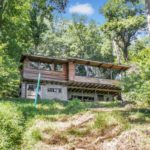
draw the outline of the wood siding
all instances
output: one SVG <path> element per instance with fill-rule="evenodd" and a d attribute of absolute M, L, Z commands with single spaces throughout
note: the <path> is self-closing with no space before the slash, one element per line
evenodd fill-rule
<path fill-rule="evenodd" d="M 62 64 L 63 66 L 63 71 L 52 71 L 42 70 L 38 70 L 30 68 L 28 64 L 29 64 L 29 61 L 27 60 L 24 61 L 23 74 L 23 78 L 26 79 L 37 80 L 39 72 L 41 73 L 41 80 L 47 81 L 56 80 L 61 81 L 59 80 L 63 81 L 67 81 L 68 80 L 67 65 L 68 64 Z"/>
<path fill-rule="evenodd" d="M 33 69 L 29 67 L 29 62 L 31 62 L 27 59 L 24 60 L 23 74 L 23 78 L 26 79 L 37 80 L 39 72 L 41 73 L 41 80 L 46 81 L 72 81 L 84 83 L 102 84 L 105 85 L 118 86 L 119 88 L 120 84 L 120 81 L 114 80 L 103 79 L 97 78 L 88 77 L 76 76 L 75 73 L 75 63 L 73 62 L 71 62 L 63 64 L 62 63 L 63 67 L 63 71 L 53 71 L 39 70 Z"/>

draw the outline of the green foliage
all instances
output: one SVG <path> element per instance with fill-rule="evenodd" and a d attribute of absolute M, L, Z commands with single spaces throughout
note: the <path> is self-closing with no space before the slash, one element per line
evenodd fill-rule
<path fill-rule="evenodd" d="M 109 21 L 102 26 L 102 30 L 114 41 L 115 41 L 118 47 L 118 49 L 121 49 L 123 53 L 123 56 L 126 61 L 129 59 L 128 56 L 128 49 L 133 39 L 135 39 L 136 35 L 136 33 L 140 30 L 145 27 L 146 23 L 145 19 L 146 19 L 144 15 L 143 16 L 144 6 L 139 2 L 141 1 L 137 1 L 127 0 L 129 1 L 123 0 L 109 0 L 104 6 L 102 9 L 102 12 L 107 19 Z"/>
<path fill-rule="evenodd" d="M 138 54 L 133 54 L 132 61 L 132 63 L 134 63 L 136 67 L 124 80 L 124 91 L 127 92 L 126 94 L 129 100 L 136 101 L 136 102 L 140 101 L 148 105 L 150 105 L 150 90 L 149 86 L 150 82 L 150 50 L 148 49 L 143 49 Z"/>
<path fill-rule="evenodd" d="M 105 61 L 109 62 L 113 61 L 114 57 L 112 55 L 112 47 L 111 40 L 107 38 L 106 37 L 101 31 L 98 25 L 93 21 L 88 22 L 88 19 L 84 16 L 75 16 L 73 22 L 64 19 L 60 20 L 55 19 L 54 22 L 50 23 L 46 21 L 48 29 L 47 33 L 43 34 L 41 38 L 43 42 L 39 45 L 39 50 L 36 52 L 42 55 L 54 56 L 59 57 L 76 57 L 80 58 Z"/>
<path fill-rule="evenodd" d="M 17 108 L 15 105 L 15 104 L 4 102 L 2 103 L 0 103 L 0 135 L 0 149 L 7 150 L 12 150 L 19 149 L 19 144 L 20 146 L 21 140 L 22 127 L 24 120 L 22 114 Z"/>
<path fill-rule="evenodd" d="M 1 83 L 0 90 L 0 97 L 9 97 L 7 96 L 11 97 L 18 96 L 19 94 L 18 90 L 19 86 L 19 75 L 18 66 L 14 61 L 13 59 L 8 56 L 9 55 L 4 54 L 4 50 L 0 48 L 1 59 L 0 64 L 0 68 L 1 72 L 0 77 L 0 85 Z"/>
<path fill-rule="evenodd" d="M 117 126 L 117 125 L 121 127 L 121 129 L 124 129 L 128 127 L 128 123 L 124 117 L 118 112 L 114 112 L 116 111 L 110 113 L 108 112 L 102 112 L 97 114 L 96 117 L 93 127 L 94 128 L 100 129 L 101 131 L 108 128 L 115 126 Z"/>
<path fill-rule="evenodd" d="M 68 133 L 75 136 L 79 137 L 83 137 L 89 134 L 90 132 L 90 128 L 83 129 L 79 130 L 81 129 L 70 128 L 67 132 Z"/>
<path fill-rule="evenodd" d="M 41 140 L 42 136 L 41 138 L 41 134 L 39 130 L 37 129 L 36 129 L 32 131 L 32 138 L 33 138 L 37 141 Z"/>
<path fill-rule="evenodd" d="M 29 19 L 30 21 L 29 26 L 31 30 L 31 38 L 34 44 L 34 50 L 32 53 L 36 53 L 34 51 L 36 51 L 41 42 L 42 38 L 41 39 L 42 34 L 43 34 L 48 30 L 47 23 L 46 25 L 45 20 L 53 21 L 52 20 L 53 17 L 52 12 L 55 11 L 61 12 L 65 9 L 67 2 L 67 0 L 55 0 L 51 1 L 45 0 L 32 0 L 31 5 L 32 6 L 30 11 L 29 14 L 30 14 Z"/>
<path fill-rule="evenodd" d="M 85 106 L 81 101 L 77 99 L 74 99 L 70 101 L 69 102 L 64 111 L 65 113 L 70 114 L 74 114 L 82 111 L 85 110 Z"/>

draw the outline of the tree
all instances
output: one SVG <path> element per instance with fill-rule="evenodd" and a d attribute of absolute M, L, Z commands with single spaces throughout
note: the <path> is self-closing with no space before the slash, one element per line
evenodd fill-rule
<path fill-rule="evenodd" d="M 47 31 L 45 30 L 48 30 L 47 26 L 45 22 L 45 18 L 46 19 L 50 21 L 52 20 L 53 16 L 52 12 L 55 10 L 56 11 L 60 12 L 64 11 L 65 8 L 67 3 L 67 0 L 33 0 L 31 4 L 30 17 L 30 25 L 31 33 L 31 37 L 33 41 L 34 46 L 34 50 L 38 50 L 37 49 L 40 43 L 41 39 L 42 32 L 43 33 Z M 32 53 L 34 53 L 33 51 Z"/>
<path fill-rule="evenodd" d="M 131 0 L 109 0 L 104 6 L 101 11 L 107 19 L 107 21 L 102 27 L 103 32 L 107 34 L 117 45 L 122 51 L 123 53 L 124 60 L 127 61 L 129 60 L 128 53 L 128 48 L 131 44 L 131 41 L 135 39 L 136 35 L 141 29 L 145 27 L 146 22 L 145 21 L 145 17 L 143 14 L 143 13 L 144 8 L 143 7 L 138 0 L 135 1 Z"/>
<path fill-rule="evenodd" d="M 145 0 L 146 7 L 147 11 L 147 15 L 148 25 L 149 33 L 150 31 L 150 0 Z"/>
<path fill-rule="evenodd" d="M 31 48 L 35 43 L 38 46 L 40 40 L 40 36 L 45 32 L 46 26 L 44 20 L 46 18 L 50 20 L 51 20 L 52 16 L 53 16 L 52 12 L 55 10 L 62 12 L 66 6 L 67 0 L 59 1 L 61 0 L 25 0 L 27 1 L 21 0 L 0 0 L 0 71 L 1 69 L 0 78 L 0 82 L 1 86 L 0 91 L 0 96 L 15 96 L 20 92 L 17 92 L 19 88 L 19 74 L 18 69 L 20 64 L 19 63 L 20 58 L 21 54 L 25 52 L 29 52 L 29 48 Z"/>
<path fill-rule="evenodd" d="M 71 56 L 85 59 L 89 59 L 103 61 L 113 61 L 112 50 L 111 44 L 109 41 L 103 34 L 99 28 L 99 26 L 93 21 L 88 22 L 87 18 L 84 16 L 73 16 L 73 22 L 69 25 L 67 30 L 66 37 L 68 37 L 67 45 L 69 45 L 69 49 L 66 52 L 68 56 L 73 57 Z"/>

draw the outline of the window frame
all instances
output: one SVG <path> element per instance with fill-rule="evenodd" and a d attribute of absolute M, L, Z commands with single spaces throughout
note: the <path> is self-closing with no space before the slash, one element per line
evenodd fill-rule
<path fill-rule="evenodd" d="M 28 66 L 28 68 L 36 70 L 48 71 L 61 72 L 63 72 L 63 64 L 61 63 L 48 63 L 36 61 L 29 61 Z M 46 65 L 50 65 L 50 68 L 52 68 L 48 70 L 48 68 L 47 70 L 45 66 L 45 68 L 40 68 L 40 64 L 44 64 L 46 67 Z M 32 67 L 32 63 L 37 63 L 37 68 Z M 59 70 L 57 66 L 57 65 L 61 66 Z"/>
<path fill-rule="evenodd" d="M 48 93 L 55 93 L 59 94 L 62 93 L 62 88 L 54 88 L 48 87 L 47 90 Z"/>

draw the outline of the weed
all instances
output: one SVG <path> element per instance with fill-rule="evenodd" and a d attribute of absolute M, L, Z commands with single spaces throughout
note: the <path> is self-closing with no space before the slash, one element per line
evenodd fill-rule
<path fill-rule="evenodd" d="M 76 136 L 83 137 L 89 134 L 90 132 L 90 128 L 80 129 L 71 128 L 66 132 L 69 134 Z"/>
<path fill-rule="evenodd" d="M 38 129 L 34 129 L 32 132 L 32 138 L 33 138 L 37 141 L 41 140 L 42 138 L 41 133 Z"/>
<path fill-rule="evenodd" d="M 112 126 L 116 126 L 118 125 L 122 127 L 122 129 L 124 129 L 128 127 L 128 123 L 127 122 L 120 113 L 116 112 L 100 112 L 102 113 L 98 113 L 96 116 L 96 118 L 94 124 L 93 123 L 93 128 L 96 128 L 102 130 L 106 129 Z"/>

